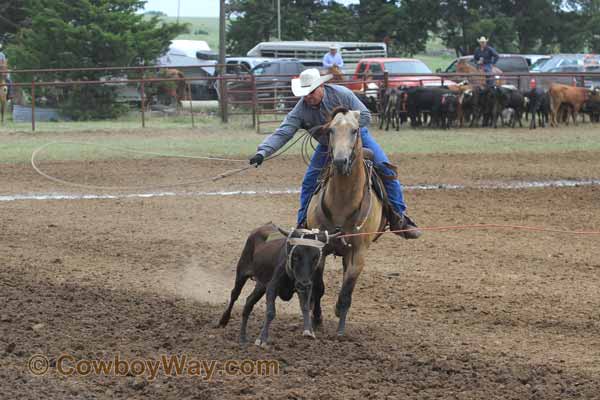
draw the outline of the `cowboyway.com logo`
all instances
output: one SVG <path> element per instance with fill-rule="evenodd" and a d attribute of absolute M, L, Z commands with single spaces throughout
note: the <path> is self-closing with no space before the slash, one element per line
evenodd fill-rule
<path fill-rule="evenodd" d="M 33 375 L 41 376 L 53 371 L 58 375 L 73 377 L 83 377 L 92 375 L 117 376 L 141 376 L 153 381 L 160 373 L 169 376 L 186 376 L 199 378 L 210 382 L 215 376 L 269 376 L 279 375 L 279 362 L 275 360 L 214 360 L 200 359 L 187 355 L 162 355 L 157 359 L 150 358 L 146 359 L 131 359 L 121 358 L 119 354 L 107 359 L 79 359 L 69 354 L 62 354 L 55 359 L 40 354 L 36 354 L 29 359 L 28 368 Z"/>

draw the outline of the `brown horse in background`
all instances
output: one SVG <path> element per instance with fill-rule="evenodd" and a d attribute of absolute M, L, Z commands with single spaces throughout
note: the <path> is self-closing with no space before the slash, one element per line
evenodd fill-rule
<path fill-rule="evenodd" d="M 466 59 L 462 59 L 457 62 L 456 69 L 456 73 L 479 74 L 485 73 L 484 71 L 474 66 Z M 471 85 L 482 87 L 486 87 L 486 76 L 466 76 L 464 77 L 459 77 L 462 79 L 468 80 Z M 490 75 L 494 76 L 503 74 L 503 71 L 496 67 L 492 65 L 492 71 Z M 501 86 L 505 84 L 505 80 L 500 80 L 496 82 L 496 85 Z"/>
<path fill-rule="evenodd" d="M 330 232 L 339 231 L 349 234 L 380 231 L 384 228 L 386 221 L 383 214 L 383 204 L 371 188 L 371 169 L 367 168 L 364 160 L 363 147 L 359 127 L 359 111 L 349 111 L 343 108 L 337 108 L 333 113 L 332 120 L 324 127 L 329 134 L 329 148 L 331 163 L 326 172 L 326 181 L 320 190 L 312 198 L 308 208 L 307 224 L 309 228 L 319 228 Z M 339 318 L 338 335 L 344 335 L 346 317 L 351 304 L 352 293 L 358 278 L 365 264 L 366 252 L 370 244 L 378 235 L 370 234 L 350 237 L 346 239 L 346 245 L 339 245 L 335 252 L 343 257 L 343 282 L 336 306 L 336 314 Z"/>
<path fill-rule="evenodd" d="M 154 76 L 148 76 L 151 77 L 163 79 L 167 78 L 172 79 L 177 79 L 179 80 L 154 82 L 148 85 L 153 89 L 148 95 L 147 103 L 148 105 L 153 101 L 160 102 L 161 99 L 168 99 L 168 105 L 175 103 L 177 110 L 182 106 L 182 100 L 187 99 L 188 83 L 184 80 L 185 76 L 179 69 L 168 68 L 160 71 Z"/>
<path fill-rule="evenodd" d="M 328 73 L 333 75 L 333 78 L 329 81 L 332 82 L 342 82 L 345 80 L 344 75 L 342 71 L 337 65 L 334 65 L 328 69 Z"/>

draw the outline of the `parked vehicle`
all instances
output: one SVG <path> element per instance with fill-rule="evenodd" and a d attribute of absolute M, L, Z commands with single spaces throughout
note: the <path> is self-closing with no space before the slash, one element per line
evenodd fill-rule
<path fill-rule="evenodd" d="M 335 45 L 344 61 L 343 72 L 350 74 L 354 71 L 359 60 L 371 57 L 387 57 L 387 47 L 385 43 L 381 42 L 327 42 L 305 41 L 279 41 L 277 42 L 262 42 L 258 44 L 247 53 L 248 56 L 259 57 L 286 58 L 293 58 L 307 60 L 315 60 L 322 61 L 323 57 L 329 50 L 331 45 Z"/>
<path fill-rule="evenodd" d="M 257 94 L 256 96 L 258 103 L 268 107 L 272 107 L 278 109 L 285 109 L 296 103 L 291 92 L 291 79 L 298 76 L 302 71 L 308 68 L 317 68 L 321 66 L 321 62 L 313 60 L 285 59 L 274 59 L 276 60 L 265 61 L 255 66 L 245 78 L 241 81 L 231 82 L 228 85 L 228 96 L 230 100 L 237 102 L 241 101 L 248 102 L 252 101 L 252 85 L 250 75 L 254 75 Z"/>
<path fill-rule="evenodd" d="M 525 57 L 527 62 L 529 66 L 530 72 L 533 65 L 534 65 L 539 62 L 543 62 L 543 60 L 547 60 L 551 58 L 552 57 L 551 55 L 531 54 L 524 54 L 523 56 Z"/>
<path fill-rule="evenodd" d="M 530 73 L 535 73 L 540 72 L 541 68 L 553 57 L 549 56 L 546 58 L 541 58 L 535 61 L 530 67 Z"/>
<path fill-rule="evenodd" d="M 499 54 L 499 58 L 496 66 L 504 72 L 529 72 L 529 65 L 525 56 L 520 55 L 516 54 Z M 467 59 L 471 64 L 476 65 L 473 60 L 473 55 L 463 56 L 454 60 L 446 69 L 445 72 L 450 73 L 456 72 L 456 65 L 459 60 Z"/>
<path fill-rule="evenodd" d="M 273 58 L 259 57 L 226 57 L 226 74 L 245 74 L 250 73 L 251 70 L 259 64 L 268 61 L 274 60 Z"/>
<path fill-rule="evenodd" d="M 499 54 L 499 59 L 495 66 L 505 73 L 523 73 L 524 75 L 518 78 L 517 77 L 504 79 L 507 84 L 511 84 L 521 89 L 525 89 L 529 87 L 529 78 L 525 74 L 529 74 L 529 65 L 525 56 L 516 54 Z M 468 60 L 474 67 L 476 65 L 473 60 L 473 55 L 465 56 L 455 59 L 445 70 L 446 73 L 456 73 L 456 66 L 459 60 Z"/>
<path fill-rule="evenodd" d="M 352 78 L 353 82 L 346 86 L 353 90 L 362 90 L 363 86 L 362 79 L 381 81 L 384 79 L 384 72 L 388 72 L 388 87 L 398 87 L 402 86 L 406 87 L 425 86 L 442 86 L 442 79 L 434 75 L 414 76 L 403 76 L 403 74 L 433 74 L 427 65 L 418 59 L 402 58 L 366 58 L 360 60 Z M 455 83 L 448 80 L 444 80 L 444 84 L 450 85 Z"/>
<path fill-rule="evenodd" d="M 540 73 L 573 73 L 600 72 L 600 55 L 584 54 L 556 54 L 536 71 Z M 590 87 L 596 87 L 600 86 L 600 78 L 592 77 L 580 77 L 576 78 L 571 76 L 542 76 L 536 78 L 537 85 L 546 88 L 553 82 L 571 85 Z"/>

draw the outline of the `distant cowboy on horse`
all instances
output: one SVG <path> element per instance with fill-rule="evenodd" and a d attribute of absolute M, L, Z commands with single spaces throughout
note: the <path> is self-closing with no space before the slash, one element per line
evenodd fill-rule
<path fill-rule="evenodd" d="M 304 226 L 307 215 L 307 209 L 311 198 L 317 187 L 317 181 L 321 171 L 330 160 L 328 144 L 328 134 L 322 131 L 321 126 L 327 123 L 334 109 L 341 106 L 351 110 L 360 111 L 359 130 L 364 148 L 370 149 L 374 155 L 374 163 L 384 175 L 397 177 L 396 172 L 389 167 L 389 161 L 383 150 L 373 138 L 367 128 L 371 120 L 371 113 L 356 96 L 352 91 L 342 86 L 324 83 L 331 79 L 331 75 L 320 76 L 318 69 L 307 69 L 301 73 L 300 77 L 292 80 L 292 90 L 295 96 L 302 97 L 287 115 L 278 129 L 264 140 L 258 147 L 257 152 L 250 160 L 250 164 L 258 166 L 263 162 L 264 158 L 274 153 L 293 137 L 298 129 L 306 129 L 319 143 L 311 159 L 310 164 L 304 176 L 300 198 L 300 206 L 297 219 L 298 226 Z M 390 224 L 390 229 L 394 231 L 398 230 L 413 229 L 409 231 L 396 233 L 407 239 L 417 239 L 421 234 L 416 226 L 405 213 L 406 207 L 403 194 L 402 186 L 398 179 L 385 179 L 384 184 L 391 207 L 387 217 Z"/>
<path fill-rule="evenodd" d="M 322 61 L 323 63 L 323 67 L 329 69 L 335 67 L 342 68 L 344 64 L 343 60 L 341 56 L 337 51 L 337 46 L 332 44 L 329 49 L 329 52 L 325 54 Z"/>
<path fill-rule="evenodd" d="M 7 60 L 6 55 L 2 52 L 3 47 L 1 43 L 0 44 L 0 82 L 6 82 L 8 90 L 8 97 L 10 100 L 11 94 L 11 85 L 12 83 L 9 76 L 6 72 L 8 69 Z"/>
<path fill-rule="evenodd" d="M 492 47 L 488 45 L 487 37 L 483 36 L 478 39 L 479 47 L 475 50 L 473 59 L 474 61 L 482 71 L 486 73 L 486 83 L 489 87 L 494 85 L 494 79 L 492 75 L 493 66 L 498 62 L 499 56 L 496 50 Z"/>

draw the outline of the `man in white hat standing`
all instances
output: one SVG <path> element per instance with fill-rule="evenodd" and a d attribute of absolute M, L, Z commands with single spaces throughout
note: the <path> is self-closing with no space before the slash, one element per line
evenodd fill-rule
<path fill-rule="evenodd" d="M 330 46 L 330 51 L 324 55 L 323 60 L 323 67 L 326 68 L 330 68 L 334 66 L 337 66 L 338 68 L 342 68 L 344 64 L 341 55 L 337 52 L 337 48 L 334 44 Z"/>
<path fill-rule="evenodd" d="M 250 164 L 259 166 L 265 158 L 274 153 L 293 137 L 298 129 L 305 129 L 319 142 L 303 180 L 300 198 L 300 208 L 298 212 L 297 222 L 300 227 L 305 221 L 309 202 L 316 188 L 319 174 L 329 160 L 328 143 L 328 137 L 321 134 L 321 126 L 327 123 L 329 116 L 335 108 L 341 106 L 351 110 L 360 111 L 359 125 L 363 146 L 374 152 L 374 163 L 382 170 L 385 175 L 396 176 L 395 172 L 385 164 L 390 162 L 383 150 L 372 137 L 367 128 L 371 120 L 371 113 L 350 89 L 342 86 L 324 83 L 332 78 L 331 74 L 322 77 L 317 69 L 307 69 L 300 74 L 299 78 L 292 79 L 292 92 L 301 98 L 295 106 L 287 115 L 278 129 L 264 140 L 258 147 L 257 152 L 250 160 Z M 406 207 L 403 196 L 402 186 L 398 180 L 386 179 L 384 183 L 389 200 L 394 210 L 389 216 L 391 230 L 413 229 L 417 227 L 405 213 Z M 401 232 L 397 234 L 407 239 L 417 239 L 421 234 L 420 230 Z"/>
<path fill-rule="evenodd" d="M 499 56 L 496 50 L 492 47 L 487 44 L 488 40 L 485 36 L 481 36 L 478 40 L 480 46 L 475 50 L 473 59 L 476 64 L 486 73 L 486 84 L 489 86 L 493 86 L 494 80 L 492 76 L 493 66 L 498 62 Z"/>

